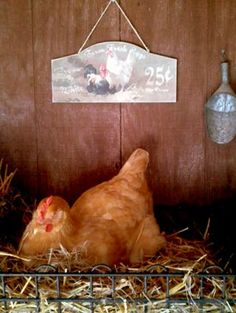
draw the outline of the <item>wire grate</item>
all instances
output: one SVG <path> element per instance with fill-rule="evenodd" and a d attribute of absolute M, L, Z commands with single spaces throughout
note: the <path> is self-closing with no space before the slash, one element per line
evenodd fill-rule
<path fill-rule="evenodd" d="M 217 308 L 215 312 L 234 312 L 236 305 L 236 275 L 232 274 L 214 273 L 206 272 L 195 274 L 188 274 L 180 272 L 171 273 L 166 269 L 161 272 L 156 271 L 152 268 L 144 272 L 118 273 L 105 266 L 99 266 L 95 267 L 89 272 L 79 272 L 66 273 L 58 272 L 51 266 L 40 267 L 38 272 L 17 273 L 9 272 L 6 273 L 0 272 L 1 285 L 0 290 L 0 300 L 1 312 L 54 312 L 58 313 L 67 312 L 103 312 L 97 309 L 103 307 L 105 312 L 116 312 L 114 308 L 118 308 L 122 305 L 125 312 L 156 312 L 157 307 L 160 312 L 185 312 L 183 308 L 187 306 L 191 308 L 188 312 L 206 312 L 206 308 L 211 307 Z M 72 291 L 68 291 L 68 286 L 72 280 L 77 287 Z M 15 294 L 10 293 L 10 285 L 14 284 Z M 46 285 L 50 282 L 50 293 L 48 293 Z M 27 305 L 28 310 L 20 309 L 22 305 Z M 49 306 L 53 304 L 53 310 L 46 311 Z M 23 286 L 17 291 L 18 286 Z"/>

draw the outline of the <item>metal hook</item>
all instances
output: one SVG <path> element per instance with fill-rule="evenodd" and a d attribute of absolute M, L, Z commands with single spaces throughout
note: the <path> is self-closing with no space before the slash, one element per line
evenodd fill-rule
<path fill-rule="evenodd" d="M 222 49 L 221 52 L 221 56 L 222 62 L 226 62 L 226 54 L 224 49 Z"/>

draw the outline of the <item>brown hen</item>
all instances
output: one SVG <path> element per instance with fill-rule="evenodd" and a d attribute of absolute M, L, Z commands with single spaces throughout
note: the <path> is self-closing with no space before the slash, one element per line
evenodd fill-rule
<path fill-rule="evenodd" d="M 26 228 L 21 240 L 18 253 L 25 256 L 45 253 L 51 248 L 59 248 L 61 245 L 69 251 L 76 249 L 80 252 L 82 257 L 91 265 L 103 263 L 109 265 L 117 264 L 121 262 L 128 263 L 138 263 L 143 261 L 146 257 L 150 257 L 155 255 L 157 251 L 165 245 L 165 240 L 155 219 L 153 211 L 152 197 L 147 184 L 145 176 L 145 172 L 149 161 L 149 156 L 148 152 L 142 149 L 137 149 L 130 157 L 118 174 L 110 180 L 102 183 L 88 190 L 82 194 L 70 209 L 68 203 L 60 197 L 56 196 L 51 196 L 42 200 L 34 213 L 31 221 Z"/>
<path fill-rule="evenodd" d="M 158 250 L 164 246 L 166 241 L 160 230 L 153 213 L 153 202 L 151 193 L 146 180 L 145 174 L 149 161 L 149 152 L 139 148 L 133 152 L 121 169 L 119 173 L 110 180 L 102 183 L 84 192 L 75 202 L 71 209 L 71 215 L 73 219 L 78 221 L 78 224 L 84 224 L 92 218 L 100 218 L 104 223 L 108 221 L 114 221 L 114 227 L 121 241 L 125 243 L 125 250 L 127 254 L 123 257 L 127 262 L 134 263 L 143 261 L 147 257 L 154 256 Z"/>
<path fill-rule="evenodd" d="M 80 253 L 82 258 L 87 265 L 103 264 L 112 265 L 122 261 L 122 256 L 126 255 L 125 246 L 124 244 L 117 235 L 117 233 L 114 229 L 114 221 L 109 221 L 105 222 L 98 217 L 95 219 L 91 219 L 84 223 L 78 223 L 71 218 L 69 205 L 63 198 L 56 196 L 51 196 L 42 200 L 34 213 L 31 221 L 26 228 L 22 237 L 18 250 L 18 254 L 22 256 L 32 256 L 47 253 L 52 248 L 56 249 L 62 247 L 69 251 L 77 249 Z"/>

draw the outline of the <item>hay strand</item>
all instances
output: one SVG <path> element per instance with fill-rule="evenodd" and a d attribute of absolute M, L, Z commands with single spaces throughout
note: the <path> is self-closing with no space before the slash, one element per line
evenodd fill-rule
<path fill-rule="evenodd" d="M 106 277 L 93 277 L 93 288 L 92 292 L 89 278 L 73 276 L 74 273 L 86 273 L 91 270 L 84 262 L 78 252 L 69 253 L 63 248 L 56 250 L 50 250 L 48 254 L 25 259 L 17 256 L 14 251 L 10 253 L 0 252 L 0 264 L 2 271 L 25 272 L 43 271 L 43 267 L 38 265 L 45 264 L 45 270 L 50 269 L 54 272 L 65 273 L 60 282 L 60 297 L 67 299 L 79 298 L 88 299 L 92 297 L 101 302 L 94 304 L 95 312 L 157 312 L 199 312 L 199 306 L 197 301 L 200 297 L 199 279 L 196 274 L 203 272 L 206 267 L 217 270 L 218 266 L 212 258 L 205 241 L 192 241 L 181 238 L 176 234 L 167 236 L 167 247 L 161 250 L 158 256 L 143 263 L 132 267 L 122 264 L 116 266 L 113 272 L 123 274 L 114 278 L 110 277 L 108 271 Z M 217 300 L 221 299 L 224 286 L 222 278 L 216 278 L 212 276 L 204 280 L 204 298 L 209 299 L 216 299 L 214 303 L 203 305 L 204 312 L 216 312 L 222 308 L 227 312 L 234 312 L 235 308 L 226 301 Z M 48 301 L 49 297 L 55 300 L 58 296 L 56 290 L 57 281 L 54 277 L 40 276 L 38 282 L 41 313 L 58 312 L 58 303 Z M 8 297 L 19 297 L 24 299 L 35 296 L 36 281 L 30 276 L 20 277 L 10 277 L 5 281 Z M 61 312 L 91 312 L 89 303 L 61 301 Z M 183 304 L 170 304 L 168 309 L 166 305 L 166 271 L 173 274 L 169 282 L 168 296 L 172 299 L 185 299 L 191 302 Z M 227 299 L 236 299 L 236 283 L 232 276 L 232 279 L 227 280 L 225 292 Z M 9 305 L 11 312 L 29 312 L 27 307 L 35 308 L 33 304 L 13 302 Z M 160 273 L 160 277 L 146 277 L 146 290 L 144 280 L 138 273 Z M 134 299 L 145 299 L 145 303 L 136 303 Z M 110 304 L 108 299 L 115 299 L 115 304 Z M 106 271 L 106 267 L 101 267 L 97 271 Z M 183 275 L 175 277 L 174 273 L 182 273 Z M 135 274 L 129 277 L 129 273 Z M 0 309 L 0 313 L 4 311 Z"/>
<path fill-rule="evenodd" d="M 16 172 L 16 169 L 15 171 L 8 174 L 8 166 L 6 163 L 5 170 L 3 168 L 3 159 L 1 159 L 0 162 L 0 196 L 4 196 L 5 195 L 9 192 L 9 188 L 12 180 Z M 3 174 L 2 172 L 3 170 Z"/>
<path fill-rule="evenodd" d="M 96 267 L 96 273 L 106 273 L 105 276 L 84 277 L 76 274 L 81 273 L 91 273 L 91 269 L 82 258 L 78 251 L 68 252 L 62 247 L 55 250 L 51 249 L 47 254 L 26 258 L 19 257 L 12 246 L 6 246 L 4 251 L 0 251 L 0 270 L 5 275 L 0 284 L 0 313 L 5 312 L 17 313 L 21 312 L 30 313 L 35 312 L 39 308 L 42 313 L 58 312 L 67 313 L 91 313 L 91 298 L 98 301 L 93 307 L 95 313 L 122 313 L 135 312 L 144 313 L 158 312 L 162 313 L 187 312 L 236 312 L 236 304 L 232 305 L 231 300 L 236 299 L 236 287 L 235 276 L 231 276 L 225 280 L 221 277 L 207 276 L 204 280 L 204 295 L 202 294 L 200 274 L 207 268 L 216 271 L 218 267 L 208 247 L 209 230 L 211 222 L 209 217 L 202 241 L 187 240 L 179 236 L 188 229 L 188 227 L 166 236 L 167 244 L 158 254 L 155 258 L 147 260 L 142 264 L 130 266 L 123 264 L 116 265 L 111 271 L 105 267 Z M 8 202 L 6 206 L 5 196 L 9 196 L 10 200 L 20 196 L 14 194 L 10 195 L 10 185 L 16 171 L 8 174 L 8 165 L 3 170 L 3 161 L 0 160 L 0 195 L 3 200 L 2 212 L 8 210 Z M 199 305 L 198 300 L 202 298 L 216 301 Z M 63 274 L 61 278 L 51 275 L 42 275 L 49 271 L 53 274 L 59 273 Z M 184 299 L 182 303 L 171 303 L 167 304 L 167 300 L 179 300 Z M 30 211 L 22 198 L 24 209 L 30 216 Z M 33 277 L 26 273 L 40 273 L 40 277 Z M 1 302 L 1 297 L 10 299 L 8 303 Z M 10 272 L 16 274 L 15 276 L 6 276 Z M 145 274 L 149 272 L 150 276 L 143 276 L 139 273 Z M 57 303 L 58 298 L 62 298 L 61 303 Z M 60 287 L 59 293 L 57 287 L 59 283 Z M 38 307 L 35 299 L 39 300 Z M 118 276 L 111 276 L 114 272 Z M 18 297 L 22 301 L 15 301 Z M 91 278 L 93 283 L 91 289 Z"/>

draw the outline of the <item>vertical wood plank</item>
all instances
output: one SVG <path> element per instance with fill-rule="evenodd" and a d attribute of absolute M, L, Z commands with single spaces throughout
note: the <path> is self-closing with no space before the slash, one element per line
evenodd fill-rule
<path fill-rule="evenodd" d="M 205 97 L 205 81 L 206 47 L 207 39 L 206 35 L 207 23 L 207 2 L 203 0 L 199 1 L 166 1 L 160 0 L 143 2 L 137 0 L 130 2 L 122 1 L 124 7 L 128 14 L 139 27 L 139 31 L 151 52 L 178 58 L 178 100 L 176 104 L 127 104 L 122 106 L 122 148 L 125 155 L 138 146 L 142 146 L 148 149 L 151 155 L 150 179 L 154 195 L 154 199 L 157 204 L 175 204 L 181 202 L 198 203 L 204 200 L 204 140 L 203 105 Z M 133 33 L 129 34 L 126 24 L 122 24 L 122 39 L 126 38 L 130 41 L 136 41 Z"/>
<path fill-rule="evenodd" d="M 236 92 L 236 60 L 235 56 L 236 46 L 235 34 L 236 24 L 236 6 L 234 1 L 226 0 L 210 0 L 208 3 L 208 57 L 207 87 L 208 85 L 207 94 L 208 98 L 217 89 L 220 84 L 220 74 L 221 50 L 224 49 L 230 63 L 231 84 Z M 220 145 L 213 142 L 206 135 L 206 176 L 205 178 L 208 197 L 208 201 L 235 197 L 236 185 L 236 139 L 227 144 Z"/>
<path fill-rule="evenodd" d="M 50 193 L 59 193 L 72 202 L 82 191 L 95 184 L 116 174 L 121 165 L 132 151 L 139 146 L 146 148 L 150 153 L 151 159 L 149 171 L 149 178 L 156 204 L 176 204 L 182 202 L 195 204 L 206 203 L 234 196 L 236 187 L 235 140 L 228 145 L 218 145 L 210 141 L 206 133 L 204 117 L 204 107 L 207 99 L 218 86 L 220 82 L 220 52 L 224 47 L 230 62 L 231 85 L 236 91 L 236 62 L 235 58 L 236 44 L 236 7 L 233 0 L 145 0 L 119 1 L 128 16 L 152 52 L 178 58 L 178 100 L 176 104 L 51 104 L 51 59 L 77 52 L 94 24 L 107 4 L 107 0 L 91 1 L 63 0 L 1 0 L 0 5 L 1 40 L 0 45 L 1 70 L 0 81 L 1 90 L 0 113 L 0 157 L 4 157 L 12 169 L 18 168 L 17 182 L 30 193 L 37 193 L 38 198 Z M 121 40 L 142 45 L 115 5 L 111 5 L 109 10 L 88 42 L 87 46 L 103 41 Z"/>
<path fill-rule="evenodd" d="M 67 0 L 49 1 L 39 1 L 34 1 L 33 15 L 35 70 L 38 140 L 39 186 L 41 196 L 50 193 L 58 193 L 72 201 L 76 199 L 80 193 L 89 187 L 113 175 L 120 166 L 120 105 L 98 104 L 52 104 L 51 97 L 51 78 L 50 63 L 53 58 L 76 53 L 79 49 L 107 3 L 107 1 L 71 1 Z M 94 43 L 118 38 L 118 12 L 110 7 L 106 17 L 102 20 L 88 44 L 88 46 Z"/>
<path fill-rule="evenodd" d="M 4 162 L 8 163 L 11 169 L 18 169 L 14 182 L 18 183 L 22 189 L 26 189 L 29 194 L 35 194 L 37 187 L 37 156 L 35 134 L 35 109 L 34 105 L 33 72 L 32 35 L 31 1 L 3 0 L 0 3 L 0 60 L 1 67 L 0 71 L 0 90 L 1 94 L 0 103 L 0 158 L 4 158 Z"/>

